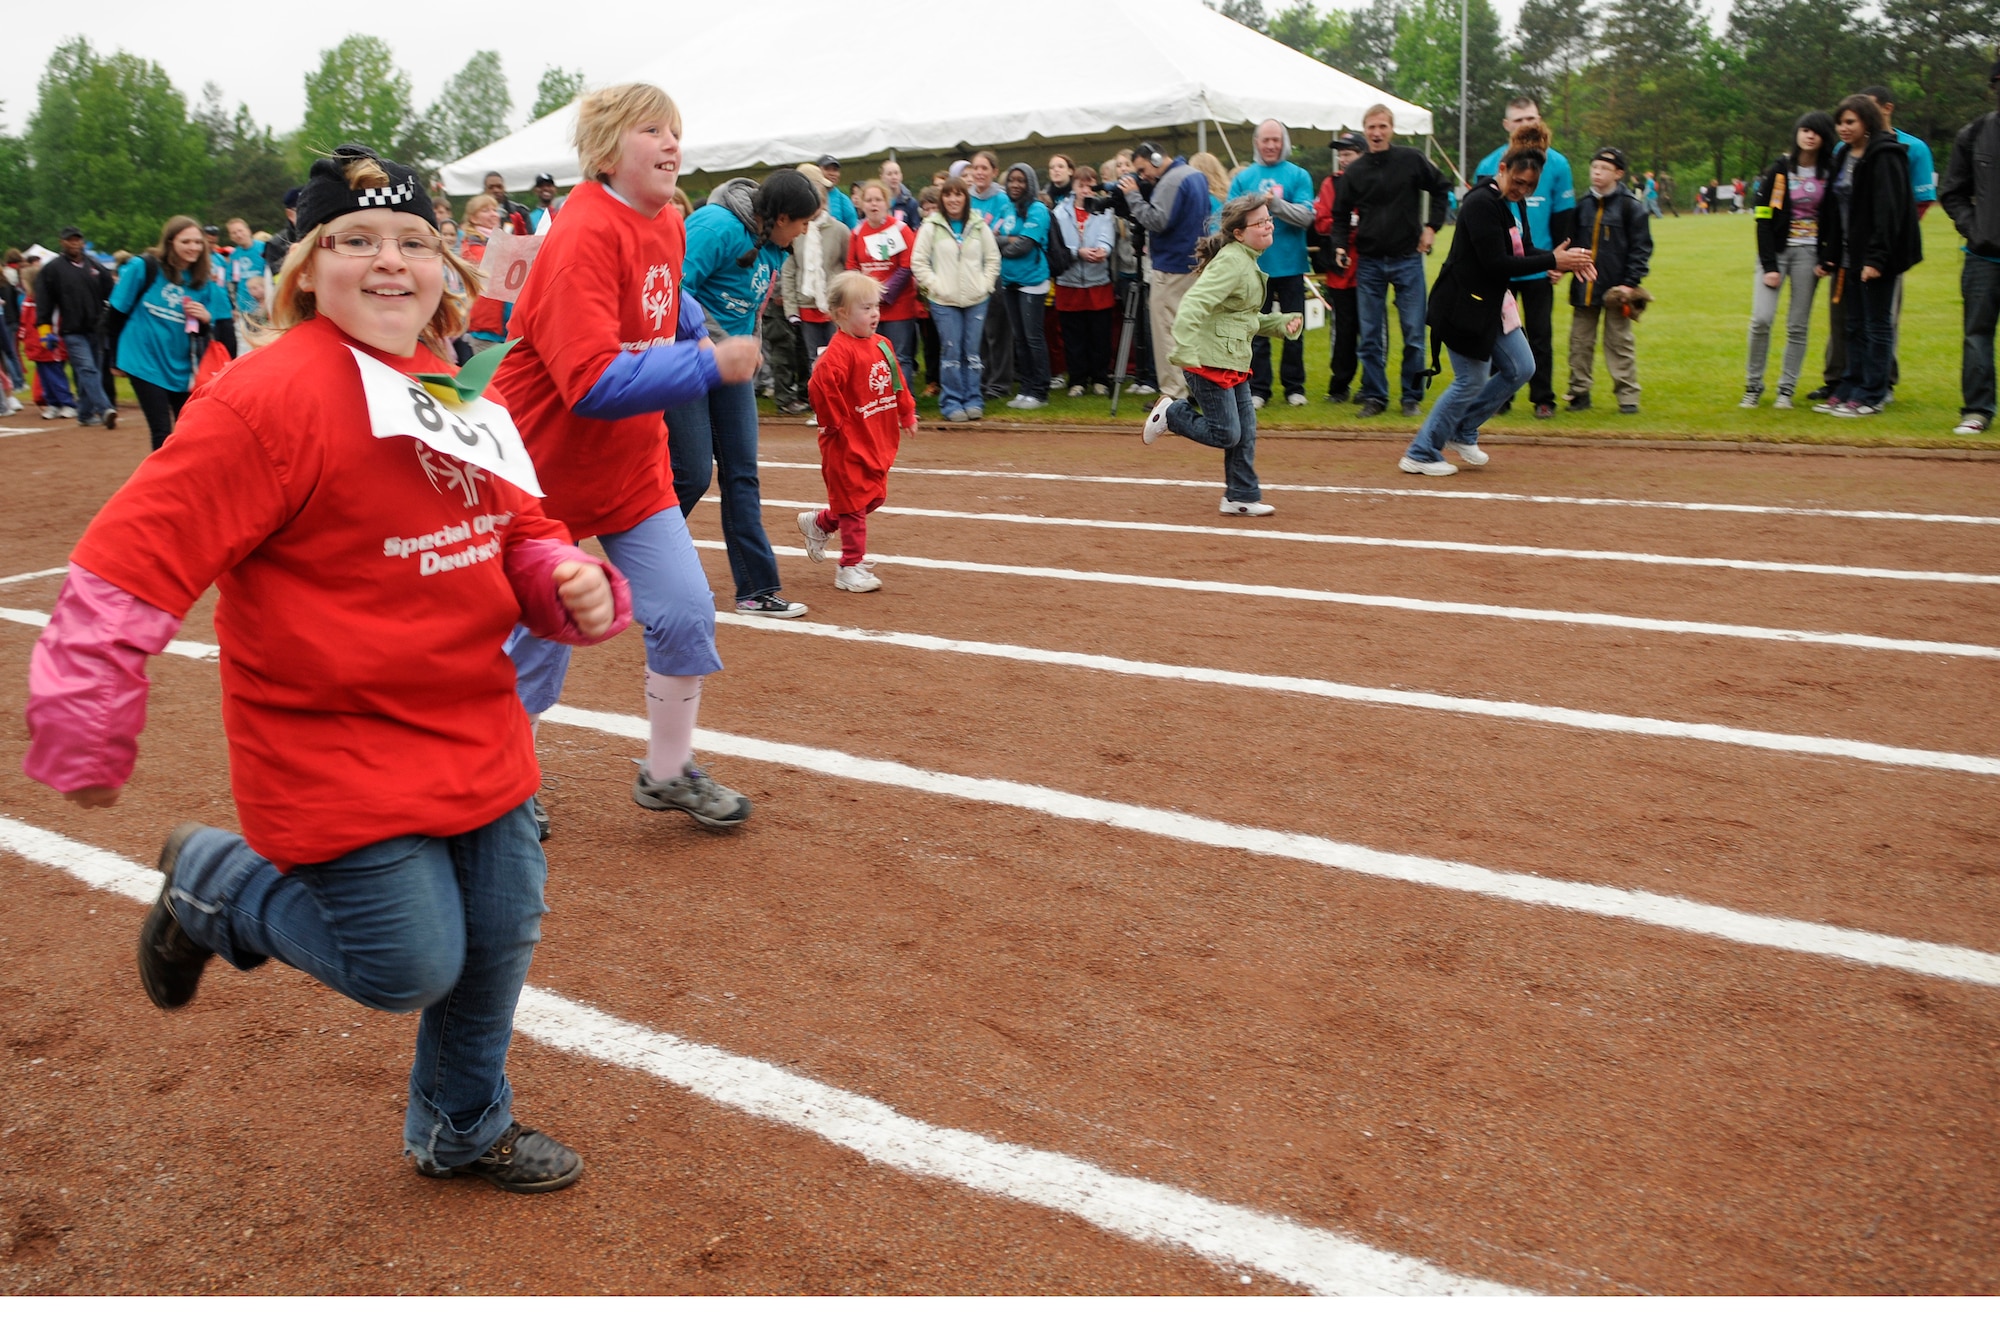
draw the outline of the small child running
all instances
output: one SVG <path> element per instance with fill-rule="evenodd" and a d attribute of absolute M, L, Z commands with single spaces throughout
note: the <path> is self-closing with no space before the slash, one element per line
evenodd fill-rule
<path fill-rule="evenodd" d="M 858 271 L 841 272 L 829 283 L 828 311 L 839 330 L 815 365 L 807 390 L 819 422 L 819 443 L 829 506 L 819 511 L 799 513 L 798 524 L 812 561 L 824 561 L 827 542 L 837 531 L 842 555 L 834 583 L 837 588 L 864 594 L 882 586 L 866 559 L 866 515 L 884 504 L 887 478 L 901 439 L 913 438 L 917 430 L 916 405 L 889 342 L 878 334 L 882 285 Z"/>

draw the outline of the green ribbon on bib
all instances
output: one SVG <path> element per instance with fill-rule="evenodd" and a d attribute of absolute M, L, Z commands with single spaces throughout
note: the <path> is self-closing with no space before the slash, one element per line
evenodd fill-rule
<path fill-rule="evenodd" d="M 516 338 L 481 351 L 459 368 L 456 374 L 429 373 L 416 375 L 418 380 L 430 394 L 447 405 L 457 405 L 476 401 L 485 392 L 507 353 L 520 341 Z"/>

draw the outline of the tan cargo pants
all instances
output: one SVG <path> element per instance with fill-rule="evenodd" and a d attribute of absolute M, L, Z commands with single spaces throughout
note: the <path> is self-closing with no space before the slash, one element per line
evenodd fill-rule
<path fill-rule="evenodd" d="M 1594 379 L 1593 366 L 1599 324 L 1603 324 L 1604 360 L 1620 405 L 1638 405 L 1640 391 L 1636 368 L 1636 345 L 1633 321 L 1618 311 L 1597 306 L 1572 307 L 1572 322 L 1570 331 L 1568 397 L 1573 398 L 1591 391 Z"/>

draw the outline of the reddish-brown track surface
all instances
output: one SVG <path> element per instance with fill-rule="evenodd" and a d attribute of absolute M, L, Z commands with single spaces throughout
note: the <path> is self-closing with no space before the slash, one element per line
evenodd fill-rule
<path fill-rule="evenodd" d="M 553 912 L 530 981 L 601 1010 L 874 1097 L 917 1119 L 1053 1151 L 1536 1291 L 1684 1293 L 2000 1292 L 2000 990 L 1391 881 L 727 757 L 712 767 L 759 804 L 743 833 L 717 838 L 630 804 L 631 741 L 553 724 L 543 730 Z M 1100 1231 L 1075 1217 L 908 1175 L 632 1073 L 517 1041 L 512 1067 L 522 1117 L 581 1148 L 590 1168 L 577 1188 L 541 1199 L 418 1180 L 397 1153 L 411 1021 L 365 1012 L 291 971 L 213 972 L 194 1006 L 168 1017 L 146 1005 L 131 970 L 138 907 L 58 872 L 0 856 L 12 904 L 0 925 L 0 1292 L 1228 1292 L 1293 1289 Z M 724 627 L 704 727 L 1388 849 L 1990 951 L 2000 950 L 1998 780 L 1985 777 Z M 836 595 L 831 568 L 781 557 L 787 588 L 823 623 L 2000 756 L 2000 661 L 1548 624 L 882 565 L 881 594 Z M 872 552 L 2000 646 L 2000 588 L 889 516 L 871 520 Z M 1994 574 L 2000 527 L 1273 492 L 1270 529 Z M 2000 515 L 2000 464 L 1613 449 L 1495 448 L 1491 467 L 1443 483 L 1517 493 Z M 161 658 L 137 778 L 116 810 L 86 815 L 19 775 L 29 627 L 0 622 L 0 813 L 149 863 L 173 821 L 232 822 L 213 665 Z M 144 435 L 57 428 L 1 439 L 0 576 L 58 565 L 96 508 L 144 454 Z M 1216 526 L 1218 490 L 894 474 L 892 506 Z M 954 433 L 906 448 L 906 465 L 1213 479 L 1217 459 L 1179 442 Z M 1391 445 L 1267 440 L 1259 461 L 1267 482 L 1404 487 Z M 566 704 L 639 714 L 640 640 L 578 653 Z M 767 468 L 767 499 L 818 499 L 812 471 Z M 47 610 L 54 579 L 0 586 L 0 607 Z M 767 460 L 816 460 L 803 430 L 768 429 Z M 766 509 L 774 544 L 794 546 L 793 508 Z M 721 553 L 704 552 L 714 586 L 730 593 Z M 182 635 L 213 641 L 206 605 Z"/>

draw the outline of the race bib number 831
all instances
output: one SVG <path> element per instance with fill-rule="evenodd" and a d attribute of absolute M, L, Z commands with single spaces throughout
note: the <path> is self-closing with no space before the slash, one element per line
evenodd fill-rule
<path fill-rule="evenodd" d="M 532 460 L 508 412 L 496 403 L 483 398 L 449 407 L 415 380 L 351 347 L 359 369 L 369 411 L 371 429 L 376 438 L 411 437 L 435 451 L 483 469 L 538 497 L 543 496 Z"/>

